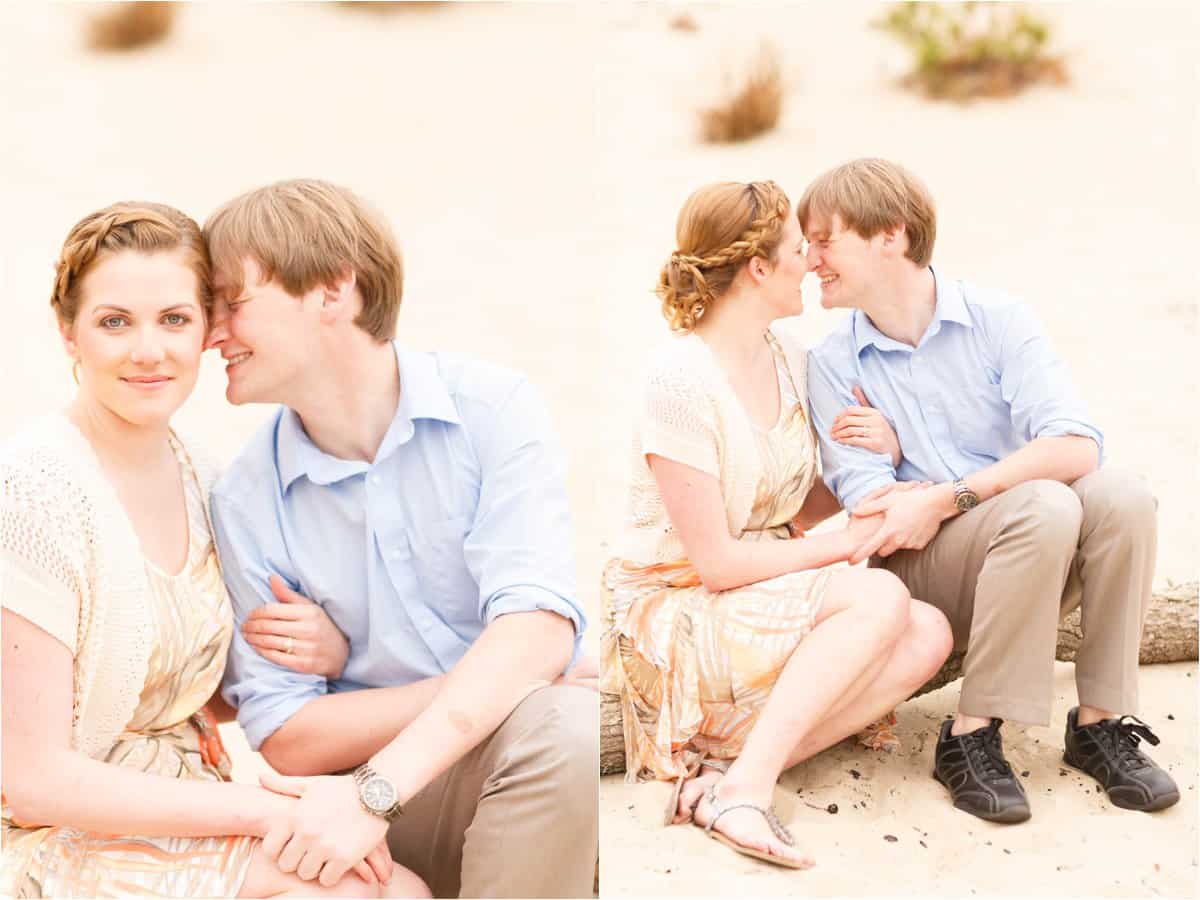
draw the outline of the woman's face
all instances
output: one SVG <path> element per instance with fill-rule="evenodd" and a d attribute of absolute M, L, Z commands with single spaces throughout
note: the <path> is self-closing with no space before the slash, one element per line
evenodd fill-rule
<path fill-rule="evenodd" d="M 801 289 L 805 277 L 811 270 L 806 254 L 807 247 L 802 230 L 794 215 L 789 213 L 784 223 L 780 242 L 768 275 L 762 284 L 779 317 L 799 315 L 803 309 Z"/>
<path fill-rule="evenodd" d="M 72 326 L 62 326 L 63 341 L 70 355 L 77 360 L 81 394 L 130 424 L 144 426 L 165 424 L 193 390 L 198 375 L 206 328 L 196 275 L 186 261 L 184 249 L 147 253 L 130 250 L 118 251 L 101 259 L 82 280 L 79 310 Z"/>

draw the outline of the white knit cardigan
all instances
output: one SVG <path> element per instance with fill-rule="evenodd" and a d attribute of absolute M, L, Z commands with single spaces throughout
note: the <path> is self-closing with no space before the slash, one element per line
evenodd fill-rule
<path fill-rule="evenodd" d="M 61 414 L 43 419 L 0 446 L 0 604 L 37 625 L 66 645 L 74 657 L 72 747 L 95 758 L 106 755 L 135 712 L 146 678 L 153 640 L 152 600 L 141 545 L 126 514 L 86 438 Z M 206 503 L 215 468 L 189 450 Z"/>
<path fill-rule="evenodd" d="M 625 526 L 615 547 L 617 557 L 645 565 L 686 558 L 686 553 L 667 514 L 645 455 L 653 453 L 688 465 L 719 479 L 730 535 L 739 538 L 749 521 L 764 467 L 750 420 L 714 355 L 699 336 L 693 333 L 673 338 L 657 350 L 644 379 L 641 410 L 635 426 L 630 492 Z M 778 320 L 770 328 L 782 348 L 801 402 L 807 402 L 807 357 L 793 321 Z"/>

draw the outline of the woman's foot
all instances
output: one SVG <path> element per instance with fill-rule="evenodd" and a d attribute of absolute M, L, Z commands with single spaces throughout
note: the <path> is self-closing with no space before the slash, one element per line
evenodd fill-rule
<path fill-rule="evenodd" d="M 719 773 L 713 773 L 718 779 L 717 797 L 720 807 L 730 810 L 719 816 L 711 830 L 720 833 L 739 847 L 779 858 L 798 868 L 808 868 L 814 865 L 812 857 L 787 844 L 776 835 L 762 812 L 749 808 L 729 809 L 740 804 L 749 804 L 764 810 L 770 809 L 770 791 L 765 798 L 748 792 L 744 793 L 720 780 Z M 695 808 L 693 820 L 696 825 L 706 827 L 712 819 L 714 812 L 707 790 Z"/>
<path fill-rule="evenodd" d="M 711 768 L 705 767 L 700 769 L 698 775 L 685 781 L 678 798 L 678 803 L 671 824 L 675 825 L 682 824 L 692 821 L 694 811 L 704 794 L 713 785 L 719 782 L 722 776 L 720 772 Z"/>

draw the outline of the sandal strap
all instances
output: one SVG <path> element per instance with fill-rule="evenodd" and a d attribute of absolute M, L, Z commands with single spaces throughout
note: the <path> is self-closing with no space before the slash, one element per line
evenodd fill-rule
<path fill-rule="evenodd" d="M 786 845 L 790 847 L 795 845 L 795 839 L 788 829 L 781 823 L 772 807 L 765 808 L 752 804 L 746 803 L 723 805 L 716 793 L 716 784 L 707 791 L 706 798 L 709 802 L 713 811 L 712 817 L 705 827 L 705 835 L 710 835 L 713 828 L 720 817 L 731 811 L 744 808 L 752 810 L 763 816 L 774 836 Z"/>

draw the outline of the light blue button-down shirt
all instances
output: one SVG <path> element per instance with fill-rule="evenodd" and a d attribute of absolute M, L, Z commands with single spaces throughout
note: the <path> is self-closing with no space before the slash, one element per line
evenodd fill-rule
<path fill-rule="evenodd" d="M 452 355 L 411 352 L 396 346 L 401 385 L 400 402 L 373 463 L 343 460 L 324 453 L 311 442 L 295 412 L 283 407 L 256 436 L 213 489 L 211 508 L 223 572 L 239 625 L 253 608 L 274 601 L 267 580 L 273 572 L 320 605 L 349 639 L 350 653 L 340 680 L 296 673 L 267 661 L 235 633 L 225 675 L 223 696 L 238 709 L 238 721 L 255 749 L 309 700 L 328 692 L 403 684 L 449 671 L 490 622 L 502 614 L 543 609 L 565 616 L 575 625 L 577 654 L 586 621 L 577 599 L 563 454 L 554 435 L 546 408 L 531 384 L 514 372 Z"/>
<path fill-rule="evenodd" d="M 809 353 L 808 384 L 811 415 L 820 439 L 824 481 L 846 509 L 853 509 L 869 492 L 894 481 L 926 480 L 940 483 L 964 477 L 1003 459 L 1037 437 L 1079 435 L 1093 438 L 1103 454 L 1103 435 L 1090 419 L 1066 367 L 1026 305 L 1012 297 L 935 275 L 936 303 L 933 317 L 916 348 L 884 336 L 861 310 L 856 310 Z M 833 419 L 847 406 L 857 404 L 851 389 L 860 385 L 869 402 L 883 413 L 897 433 L 903 458 L 895 470 L 888 455 L 838 443 L 829 438 Z"/>

